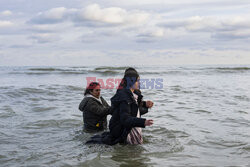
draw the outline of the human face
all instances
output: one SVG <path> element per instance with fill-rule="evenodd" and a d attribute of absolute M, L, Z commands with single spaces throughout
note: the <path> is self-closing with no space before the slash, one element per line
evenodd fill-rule
<path fill-rule="evenodd" d="M 140 79 L 139 77 L 135 83 L 134 82 L 133 88 L 134 90 L 138 90 L 140 86 Z"/>
<path fill-rule="evenodd" d="M 100 94 L 101 90 L 99 85 L 97 85 L 93 90 L 92 92 L 91 90 L 91 93 L 94 97 L 99 98 L 100 96 Z"/>

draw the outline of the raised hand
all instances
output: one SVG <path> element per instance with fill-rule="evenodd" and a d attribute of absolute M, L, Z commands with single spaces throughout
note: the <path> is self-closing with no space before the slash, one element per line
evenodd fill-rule
<path fill-rule="evenodd" d="M 153 107 L 154 103 L 151 101 L 146 101 L 146 107 L 150 108 Z"/>
<path fill-rule="evenodd" d="M 146 120 L 145 122 L 145 126 L 149 126 L 153 125 L 153 120 Z"/>

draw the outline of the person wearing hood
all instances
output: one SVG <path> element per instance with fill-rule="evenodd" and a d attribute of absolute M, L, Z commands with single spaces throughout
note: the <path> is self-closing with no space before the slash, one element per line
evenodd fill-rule
<path fill-rule="evenodd" d="M 101 135 L 96 135 L 91 138 L 91 140 L 87 141 L 86 144 L 93 144 L 95 143 L 113 145 L 118 143 L 127 144 L 142 144 L 142 137 L 140 128 L 144 128 L 153 124 L 153 120 L 146 120 L 140 116 L 144 113 L 140 113 L 139 107 L 141 102 L 138 101 L 139 97 L 135 92 L 139 89 L 139 75 L 135 70 L 130 70 L 126 72 L 116 93 L 111 99 L 111 104 L 114 109 L 112 116 L 110 120 L 109 125 L 110 132 L 105 132 Z"/>
<path fill-rule="evenodd" d="M 100 84 L 96 82 L 93 82 L 89 84 L 89 85 L 86 89 L 84 94 L 84 98 L 83 99 L 79 105 L 79 110 L 82 111 L 83 115 L 84 129 L 85 132 L 95 132 L 102 131 L 106 129 L 107 129 L 107 115 L 111 114 L 112 112 L 111 108 L 101 95 L 100 91 L 101 93 Z"/>

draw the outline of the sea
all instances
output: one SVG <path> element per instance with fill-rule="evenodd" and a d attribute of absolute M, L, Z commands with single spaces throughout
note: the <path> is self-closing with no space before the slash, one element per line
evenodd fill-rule
<path fill-rule="evenodd" d="M 250 65 L 167 65 L 165 66 L 132 66 L 140 73 L 140 79 L 145 81 L 142 89 L 143 99 L 153 101 L 154 105 L 142 118 L 153 119 L 154 125 L 142 129 L 144 143 L 140 145 L 130 145 L 118 144 L 113 146 L 93 144 L 89 145 L 84 144 L 95 133 L 84 133 L 83 128 L 82 112 L 78 108 L 79 104 L 84 97 L 83 93 L 90 79 L 102 82 L 103 86 L 101 92 L 102 97 L 110 104 L 110 98 L 116 93 L 117 80 L 121 79 L 127 66 L 34 66 L 0 66 L 0 167 L 30 167 L 51 166 L 55 167 L 68 166 L 83 167 L 88 166 L 92 167 L 107 166 L 149 167 L 153 166 L 170 167 L 250 167 Z"/>

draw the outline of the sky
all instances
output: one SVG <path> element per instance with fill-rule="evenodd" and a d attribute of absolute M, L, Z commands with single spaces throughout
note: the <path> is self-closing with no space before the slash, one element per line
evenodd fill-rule
<path fill-rule="evenodd" d="M 0 0 L 0 66 L 85 66 L 89 65 L 110 66 L 145 65 L 164 65 L 187 64 L 250 64 L 250 0 L 175 0 L 118 0 L 36 0 Z"/>

